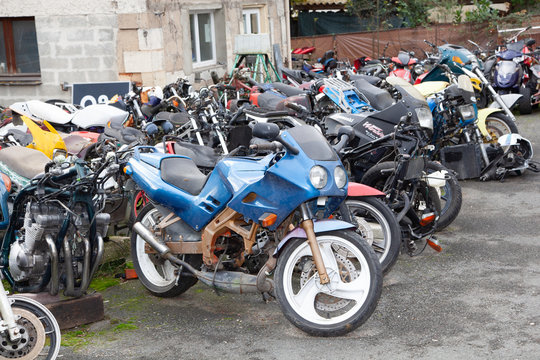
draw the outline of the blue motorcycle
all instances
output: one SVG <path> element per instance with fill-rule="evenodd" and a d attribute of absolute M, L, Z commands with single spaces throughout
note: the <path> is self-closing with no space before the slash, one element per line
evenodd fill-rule
<path fill-rule="evenodd" d="M 223 158 L 209 175 L 204 175 L 189 157 L 158 153 L 154 147 L 137 147 L 124 170 L 148 196 L 150 203 L 141 211 L 133 228 L 131 247 L 134 266 L 141 282 L 154 295 L 164 297 L 176 296 L 188 290 L 197 280 L 222 291 L 242 293 L 253 292 L 275 295 L 285 316 L 296 326 L 311 335 L 336 336 L 350 332 L 366 321 L 374 310 L 381 292 L 382 279 L 381 268 L 374 252 L 349 223 L 329 218 L 347 196 L 347 175 L 335 151 L 344 146 L 349 134 L 342 134 L 340 143 L 333 149 L 319 131 L 310 126 L 299 126 L 280 132 L 276 124 L 258 123 L 253 126 L 253 135 L 269 142 L 251 146 L 257 151 L 265 151 L 270 154 L 260 156 Z"/>

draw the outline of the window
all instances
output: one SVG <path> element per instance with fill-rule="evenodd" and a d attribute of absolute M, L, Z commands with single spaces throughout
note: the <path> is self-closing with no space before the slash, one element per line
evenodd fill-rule
<path fill-rule="evenodd" d="M 246 9 L 248 10 L 243 10 L 243 14 L 244 32 L 246 34 L 259 34 L 260 32 L 260 13 L 259 9 Z"/>
<path fill-rule="evenodd" d="M 34 81 L 40 79 L 40 70 L 39 57 L 34 18 L 32 17 L 26 17 L 24 18 L 0 18 L 0 81 Z"/>
<path fill-rule="evenodd" d="M 198 13 L 190 14 L 191 43 L 192 49 L 192 60 L 195 66 L 199 66 L 212 65 L 216 63 L 215 50 L 214 16 L 212 12 L 203 13 Z"/>

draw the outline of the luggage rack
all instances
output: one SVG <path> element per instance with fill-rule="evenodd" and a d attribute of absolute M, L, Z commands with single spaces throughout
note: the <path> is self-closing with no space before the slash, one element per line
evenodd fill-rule
<path fill-rule="evenodd" d="M 365 96 L 358 92 L 354 86 L 340 79 L 334 78 L 326 78 L 324 81 L 325 88 L 324 93 L 332 99 L 345 113 L 358 113 L 368 111 L 373 111 L 373 109 Z"/>

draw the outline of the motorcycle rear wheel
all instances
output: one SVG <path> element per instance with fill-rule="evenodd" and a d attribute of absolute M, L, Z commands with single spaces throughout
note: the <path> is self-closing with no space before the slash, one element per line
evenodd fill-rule
<path fill-rule="evenodd" d="M 379 262 L 371 247 L 352 230 L 339 230 L 316 235 L 330 280 L 329 284 L 321 285 L 312 257 L 311 249 L 306 239 L 293 239 L 287 245 L 278 258 L 274 279 L 277 300 L 286 318 L 295 326 L 311 335 L 318 336 L 341 336 L 357 328 L 369 318 L 375 309 L 382 290 L 382 273 Z"/>
<path fill-rule="evenodd" d="M 131 239 L 131 253 L 134 267 L 139 279 L 149 292 L 158 297 L 173 297 L 182 294 L 195 284 L 197 280 L 189 271 L 183 270 L 178 277 L 178 268 L 169 261 L 164 259 L 159 254 L 147 254 L 145 250 L 145 242 L 136 232 L 132 232 Z M 150 230 L 161 220 L 161 213 L 151 204 L 147 204 L 140 212 L 135 221 L 140 222 Z M 187 255 L 183 255 L 182 259 L 196 268 L 200 267 L 202 263 L 202 256 L 197 254 L 191 254 Z"/>
<path fill-rule="evenodd" d="M 460 185 L 455 176 L 451 176 L 451 179 L 447 181 L 440 195 L 440 212 L 439 219 L 437 223 L 437 230 L 441 230 L 451 224 L 455 219 L 459 213 L 462 202 L 462 194 Z M 371 186 L 384 192 L 384 188 L 388 181 L 389 177 L 393 176 L 393 172 L 388 171 L 394 169 L 394 162 L 384 162 L 376 165 L 369 169 L 364 175 L 361 182 L 366 185 Z M 429 171 L 436 171 L 446 169 L 441 165 L 430 160 L 427 167 Z"/>
<path fill-rule="evenodd" d="M 532 113 L 531 92 L 530 88 L 524 86 L 520 86 L 519 91 L 519 92 L 523 97 L 519 99 L 518 108 L 519 112 L 523 115 Z"/>

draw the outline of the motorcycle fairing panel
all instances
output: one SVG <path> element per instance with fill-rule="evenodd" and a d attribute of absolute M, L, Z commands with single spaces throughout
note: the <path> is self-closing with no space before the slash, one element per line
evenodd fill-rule
<path fill-rule="evenodd" d="M 138 147 L 129 163 L 133 179 L 151 199 L 169 208 L 196 231 L 200 231 L 219 213 L 228 207 L 243 215 L 246 222 L 250 220 L 260 224 L 262 216 L 270 211 L 277 215 L 275 223 L 267 228 L 274 231 L 303 201 L 325 198 L 325 216 L 329 216 L 339 205 L 346 195 L 347 187 L 340 189 L 336 186 L 333 175 L 335 168 L 342 165 L 330 145 L 321 146 L 321 135 L 314 127 L 302 126 L 287 130 L 282 135 L 285 141 L 295 147 L 303 150 L 297 155 L 286 154 L 279 160 L 276 155 L 270 155 L 260 158 L 231 158 L 222 160 L 208 177 L 201 174 L 189 177 L 184 170 L 197 171 L 192 160 L 184 156 L 162 154 L 152 147 Z M 324 167 L 329 177 L 326 186 L 319 190 L 312 185 L 309 176 L 309 172 L 299 173 L 298 168 L 310 168 L 316 165 Z M 163 175 L 168 163 L 180 166 L 170 170 L 178 172 L 179 180 L 169 181 Z M 312 212 L 317 210 L 317 201 L 310 201 Z M 142 149 L 148 149 L 151 153 L 141 153 Z M 190 185 L 194 180 L 198 185 Z"/>

